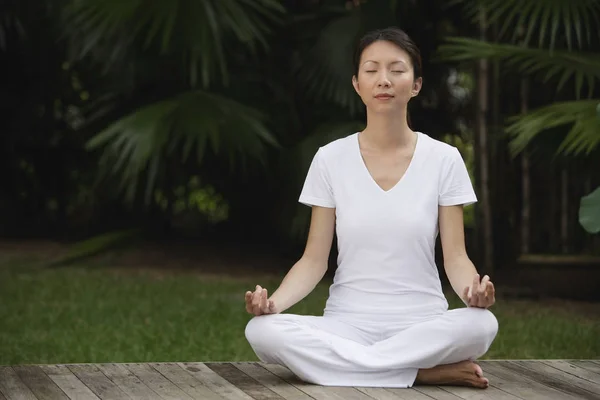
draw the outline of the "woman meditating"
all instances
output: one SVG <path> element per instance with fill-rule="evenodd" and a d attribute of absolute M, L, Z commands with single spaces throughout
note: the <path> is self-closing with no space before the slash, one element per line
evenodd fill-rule
<path fill-rule="evenodd" d="M 407 103 L 420 92 L 422 83 L 420 54 L 412 40 L 402 30 L 390 28 L 369 33 L 361 41 L 357 50 L 352 84 L 366 106 L 367 124 L 364 130 L 323 146 L 315 154 L 299 199 L 301 203 L 312 207 L 310 229 L 304 254 L 290 270 L 274 294 L 259 286 L 245 294 L 246 310 L 255 316 L 249 321 L 244 334 L 261 361 L 286 366 L 301 379 L 311 383 L 332 386 L 392 387 L 401 388 L 420 384 L 461 385 L 485 388 L 489 383 L 474 360 L 486 353 L 497 334 L 498 322 L 488 309 L 495 301 L 494 287 L 488 276 L 480 277 L 465 251 L 463 207 L 477 201 L 464 161 L 456 148 L 409 128 L 407 121 Z M 282 314 L 310 293 L 325 274 L 335 229 L 338 241 L 338 265 L 323 316 Z M 445 271 L 454 290 L 467 307 L 448 310 L 434 258 L 434 249 L 438 231 L 441 239 Z"/>

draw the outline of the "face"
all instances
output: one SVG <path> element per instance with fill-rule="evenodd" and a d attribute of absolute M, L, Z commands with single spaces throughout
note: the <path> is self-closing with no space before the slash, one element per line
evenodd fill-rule
<path fill-rule="evenodd" d="M 358 75 L 353 78 L 353 84 L 355 89 L 368 109 L 374 112 L 383 112 L 396 111 L 400 108 L 405 108 L 410 99 L 418 94 L 421 88 L 422 81 L 421 77 L 415 80 L 413 68 L 409 54 L 391 42 L 385 41 L 376 41 L 364 49 L 359 64 Z"/>

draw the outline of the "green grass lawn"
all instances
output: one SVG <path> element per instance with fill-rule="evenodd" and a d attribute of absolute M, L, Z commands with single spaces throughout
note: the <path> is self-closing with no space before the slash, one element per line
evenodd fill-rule
<path fill-rule="evenodd" d="M 244 338 L 244 326 L 251 317 L 244 311 L 243 294 L 257 283 L 274 290 L 279 280 L 208 277 L 190 273 L 170 274 L 146 273 L 127 273 L 99 268 L 80 268 L 42 269 L 29 267 L 13 262 L 0 262 L 0 364 L 106 362 L 135 362 L 257 360 Z M 587 305 L 587 310 L 575 303 L 559 303 L 549 304 L 524 301 L 504 301 L 500 298 L 494 310 L 500 325 L 498 337 L 485 358 L 497 359 L 516 358 L 598 358 L 600 354 L 600 306 Z M 306 299 L 288 312 L 321 314 L 327 293 L 327 285 L 322 285 Z M 456 297 L 451 296 L 452 307 L 457 306 Z"/>

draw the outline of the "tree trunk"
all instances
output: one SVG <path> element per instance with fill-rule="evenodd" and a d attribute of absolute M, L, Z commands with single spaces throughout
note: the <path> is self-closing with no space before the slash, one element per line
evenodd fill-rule
<path fill-rule="evenodd" d="M 521 254 L 528 254 L 530 251 L 530 220 L 531 216 L 530 209 L 530 171 L 529 156 L 527 150 L 524 150 L 521 155 L 521 239 Z M 528 112 L 528 98 L 529 92 L 528 79 L 524 77 L 521 81 L 521 105 L 520 109 L 522 115 Z"/>
<path fill-rule="evenodd" d="M 488 88 L 489 82 L 488 60 L 484 59 L 480 59 L 478 65 L 478 75 L 477 116 L 476 114 L 477 125 L 478 147 L 480 183 L 481 203 L 480 201 L 483 233 L 483 269 L 486 274 L 492 274 L 493 270 L 493 247 L 492 224 L 489 189 L 489 172 L 488 168 L 489 164 L 489 153 L 487 137 Z M 487 22 L 484 8 L 480 8 L 480 39 L 486 41 L 486 28 Z"/>

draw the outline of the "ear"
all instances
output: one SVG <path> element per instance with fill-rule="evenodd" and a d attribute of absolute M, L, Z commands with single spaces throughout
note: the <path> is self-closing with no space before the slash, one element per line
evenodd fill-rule
<path fill-rule="evenodd" d="M 353 75 L 352 79 L 352 83 L 354 88 L 358 95 L 359 94 L 360 96 L 359 87 L 358 81 L 356 75 Z"/>
<path fill-rule="evenodd" d="M 418 95 L 422 87 L 422 83 L 423 83 L 422 77 L 418 77 L 420 78 L 415 79 L 413 83 L 412 90 L 412 96 L 414 97 Z"/>

